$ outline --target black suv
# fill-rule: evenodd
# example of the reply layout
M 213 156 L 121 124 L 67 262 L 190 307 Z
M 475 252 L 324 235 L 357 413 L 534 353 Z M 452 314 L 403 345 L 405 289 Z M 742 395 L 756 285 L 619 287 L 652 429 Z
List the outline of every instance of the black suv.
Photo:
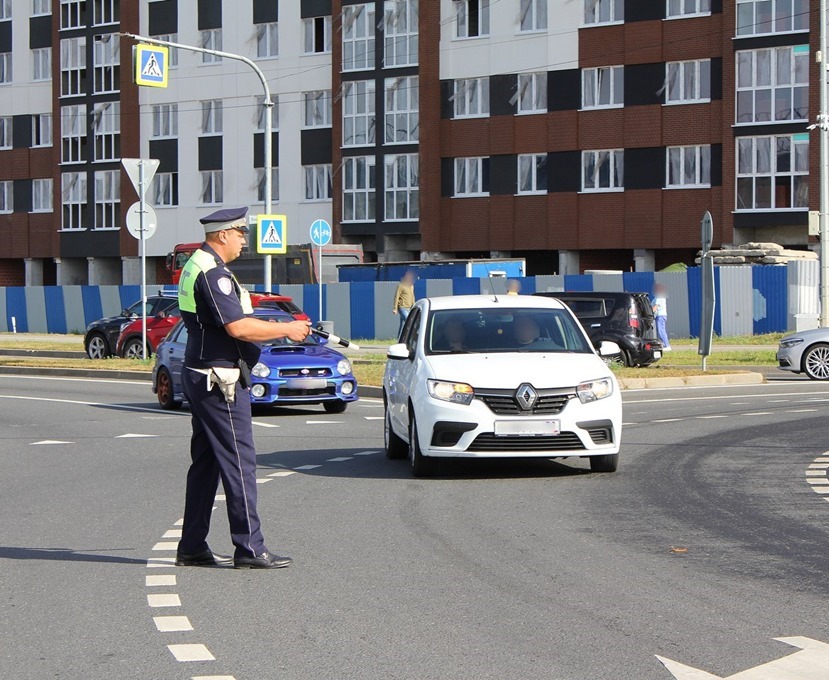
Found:
M 622 350 L 619 362 L 627 366 L 647 366 L 662 357 L 662 346 L 657 336 L 654 317 L 648 293 L 591 292 L 542 292 L 535 295 L 555 298 L 567 304 L 582 324 L 592 342 L 596 345 L 605 340 L 617 343 Z
M 123 326 L 141 315 L 142 304 L 140 300 L 128 308 L 123 310 L 120 315 L 100 319 L 88 325 L 85 332 L 84 345 L 87 355 L 92 359 L 102 359 L 114 355 L 118 337 Z M 147 318 L 151 319 L 161 312 L 166 312 L 170 309 L 177 306 L 178 300 L 176 295 L 167 296 L 165 295 L 147 296 Z

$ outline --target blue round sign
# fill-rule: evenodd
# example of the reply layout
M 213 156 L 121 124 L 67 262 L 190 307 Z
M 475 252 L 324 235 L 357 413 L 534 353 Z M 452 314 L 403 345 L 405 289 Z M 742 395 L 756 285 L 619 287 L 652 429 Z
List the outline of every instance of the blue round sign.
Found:
M 321 247 L 331 243 L 332 231 L 330 224 L 324 220 L 320 219 L 313 222 L 310 228 L 310 237 L 313 244 Z

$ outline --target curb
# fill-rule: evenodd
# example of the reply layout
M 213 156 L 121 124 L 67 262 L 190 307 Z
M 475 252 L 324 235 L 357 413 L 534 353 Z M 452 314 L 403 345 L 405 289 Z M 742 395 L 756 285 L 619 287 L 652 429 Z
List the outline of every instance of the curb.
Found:
M 766 382 L 765 376 L 761 373 L 748 372 L 742 373 L 702 376 L 673 377 L 657 378 L 617 378 L 621 389 L 643 389 L 710 386 L 737 385 L 747 385 L 762 384 Z

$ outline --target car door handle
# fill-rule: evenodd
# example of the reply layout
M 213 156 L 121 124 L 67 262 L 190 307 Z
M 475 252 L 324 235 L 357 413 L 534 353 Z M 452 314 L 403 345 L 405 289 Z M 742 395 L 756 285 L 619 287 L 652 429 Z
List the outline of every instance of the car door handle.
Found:
M 598 328 L 602 325 L 599 323 L 594 323 L 596 324 L 591 324 L 591 328 Z

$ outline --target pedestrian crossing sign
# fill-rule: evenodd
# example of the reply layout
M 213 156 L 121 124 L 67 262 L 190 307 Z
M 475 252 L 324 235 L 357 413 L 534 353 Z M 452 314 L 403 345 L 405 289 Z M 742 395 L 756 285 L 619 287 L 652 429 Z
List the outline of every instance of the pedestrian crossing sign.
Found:
M 283 215 L 257 215 L 257 252 L 261 254 L 284 254 L 287 250 L 287 216 Z
M 144 86 L 166 88 L 168 81 L 168 62 L 169 50 L 166 46 L 143 45 L 136 45 L 134 49 L 135 77 L 135 83 L 140 86 Z

